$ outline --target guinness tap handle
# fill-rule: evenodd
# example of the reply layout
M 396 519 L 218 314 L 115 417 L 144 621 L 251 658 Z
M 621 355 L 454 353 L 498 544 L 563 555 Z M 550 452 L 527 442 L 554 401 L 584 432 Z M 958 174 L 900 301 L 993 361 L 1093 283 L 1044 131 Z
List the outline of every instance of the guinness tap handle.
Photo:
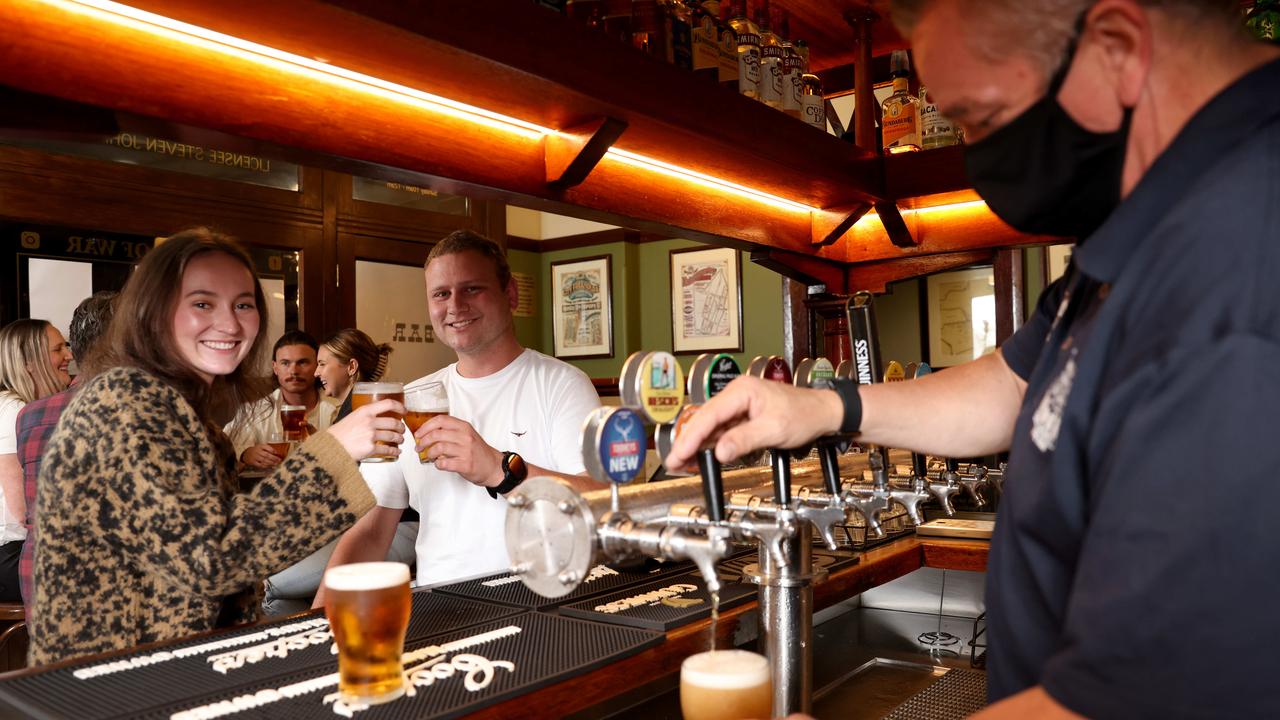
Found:
M 883 382 L 882 362 L 879 353 L 878 332 L 872 294 L 866 291 L 859 291 L 849 298 L 846 311 L 854 363 L 854 378 L 860 386 Z M 880 457 L 868 457 L 875 487 L 879 489 L 887 488 L 889 462 L 888 449 L 882 446 L 874 446 L 870 453 Z
M 724 508 L 725 504 L 720 462 L 715 458 L 714 448 L 704 448 L 698 452 L 698 464 L 703 483 L 705 506 L 709 520 L 718 523 L 724 520 Z
M 696 404 L 702 404 L 723 390 L 741 371 L 735 360 L 729 354 L 703 354 L 694 361 L 688 376 L 690 400 Z M 714 448 L 709 446 L 698 451 L 697 461 L 702 478 L 707 515 L 712 522 L 718 523 L 724 520 L 724 497 L 720 463 L 715 457 Z

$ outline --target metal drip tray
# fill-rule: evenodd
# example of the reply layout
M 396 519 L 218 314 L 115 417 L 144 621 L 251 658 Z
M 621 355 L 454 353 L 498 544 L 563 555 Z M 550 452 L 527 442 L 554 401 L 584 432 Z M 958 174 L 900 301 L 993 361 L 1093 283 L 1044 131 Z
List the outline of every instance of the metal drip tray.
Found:
M 881 658 L 874 658 L 815 693 L 813 715 L 818 718 L 879 719 L 926 718 L 940 720 L 965 718 L 985 706 L 985 673 Z

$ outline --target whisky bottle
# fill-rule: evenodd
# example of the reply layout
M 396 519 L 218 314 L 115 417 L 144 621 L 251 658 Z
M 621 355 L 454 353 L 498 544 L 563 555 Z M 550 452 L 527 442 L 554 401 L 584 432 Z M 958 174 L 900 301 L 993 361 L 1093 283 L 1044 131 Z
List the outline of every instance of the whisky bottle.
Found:
M 730 23 L 735 33 L 737 45 L 738 71 L 739 80 L 738 91 L 745 96 L 755 98 L 759 96 L 761 83 L 760 52 L 760 41 L 759 28 L 748 16 L 748 0 L 734 0 L 734 15 Z
M 566 14 L 572 19 L 592 29 L 600 29 L 602 21 L 603 9 L 603 0 L 568 0 L 565 7 Z
M 707 81 L 718 82 L 719 70 L 719 34 L 716 27 L 716 23 L 719 12 L 719 0 L 707 0 L 694 5 L 691 10 L 693 20 L 692 25 L 692 58 L 694 74 Z
M 783 69 L 782 65 L 783 55 L 782 45 L 773 30 L 777 27 L 774 21 L 778 19 L 777 7 L 770 8 L 767 0 L 759 0 L 757 7 L 757 23 L 760 29 L 761 62 L 761 87 L 759 99 L 775 109 L 783 109 Z
M 800 55 L 790 37 L 789 17 L 784 8 L 781 15 L 778 35 L 783 49 L 783 70 L 782 74 L 783 86 L 783 109 L 787 114 L 797 118 L 802 118 L 802 104 L 801 100 L 803 92 L 802 77 L 807 70 Z
M 906 50 L 894 50 L 891 57 L 891 75 L 893 79 L 893 94 L 882 103 L 882 120 L 883 146 L 887 155 L 921 150 L 920 131 L 920 100 L 909 93 L 909 83 L 910 67 Z
M 728 0 L 721 0 L 720 5 L 719 21 L 717 25 L 719 46 L 719 67 L 718 80 L 721 85 L 731 88 L 735 93 L 738 89 L 738 67 L 736 34 L 730 24 L 733 14 L 732 3 Z
M 802 119 L 808 124 L 823 132 L 827 132 L 827 125 L 825 117 L 825 99 L 822 93 L 822 87 L 820 78 L 814 74 L 806 72 L 801 77 L 802 92 L 801 99 L 801 105 Z
M 665 50 L 658 24 L 659 17 L 657 0 L 632 0 L 631 37 L 632 45 L 638 49 L 661 58 L 665 58 Z
M 920 87 L 921 145 L 925 150 L 959 144 L 959 139 L 951 121 L 941 114 L 936 105 L 928 99 L 926 87 Z

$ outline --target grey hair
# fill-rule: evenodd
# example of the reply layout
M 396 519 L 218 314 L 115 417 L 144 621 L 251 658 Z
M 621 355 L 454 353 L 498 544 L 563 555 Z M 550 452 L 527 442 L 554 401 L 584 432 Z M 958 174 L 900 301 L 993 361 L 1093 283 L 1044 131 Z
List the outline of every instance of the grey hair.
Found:
M 118 291 L 98 291 L 81 302 L 74 310 L 69 328 L 67 341 L 74 357 L 81 358 L 102 334 L 109 324 L 113 315 L 115 301 Z
M 1062 64 L 1069 42 L 1075 34 L 1077 21 L 1097 0 L 958 0 L 963 11 L 993 31 L 969 38 L 970 46 L 981 55 L 993 60 L 1003 59 L 1012 52 L 1020 52 L 1031 59 L 1047 80 Z M 1240 26 L 1237 0 L 1138 0 L 1141 4 L 1176 16 L 1203 29 L 1206 25 L 1229 29 Z M 890 0 L 891 19 L 902 35 L 909 38 L 921 18 L 938 0 Z

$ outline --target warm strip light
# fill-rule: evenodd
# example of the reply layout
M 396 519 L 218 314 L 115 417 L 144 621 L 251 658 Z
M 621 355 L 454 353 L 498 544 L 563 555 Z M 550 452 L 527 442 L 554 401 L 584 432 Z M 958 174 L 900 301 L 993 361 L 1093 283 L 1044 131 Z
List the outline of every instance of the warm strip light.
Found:
M 904 218 L 909 216 L 939 212 L 955 212 L 968 209 L 987 208 L 986 204 L 982 199 L 914 209 L 899 209 Z M 863 216 L 855 223 L 855 227 L 860 226 L 874 222 L 880 223 L 878 214 L 873 211 Z
M 43 0 L 48 4 L 105 22 L 144 32 L 164 40 L 175 41 L 264 65 L 286 72 L 451 116 L 536 140 L 556 130 L 310 58 L 305 57 L 135 8 L 110 0 Z M 612 147 L 606 154 L 621 162 L 790 211 L 808 213 L 818 209 L 755 189 L 636 153 Z
M 354 71 L 169 18 L 108 0 L 43 0 L 48 4 L 102 21 L 147 33 L 162 39 L 184 43 L 349 89 L 370 93 L 384 98 L 441 113 L 535 140 L 555 131 L 548 128 Z
M 635 153 L 617 148 L 610 148 L 605 155 L 626 164 L 644 168 L 654 172 L 685 180 L 717 190 L 767 204 L 788 211 L 808 213 L 818 209 L 755 189 Z

